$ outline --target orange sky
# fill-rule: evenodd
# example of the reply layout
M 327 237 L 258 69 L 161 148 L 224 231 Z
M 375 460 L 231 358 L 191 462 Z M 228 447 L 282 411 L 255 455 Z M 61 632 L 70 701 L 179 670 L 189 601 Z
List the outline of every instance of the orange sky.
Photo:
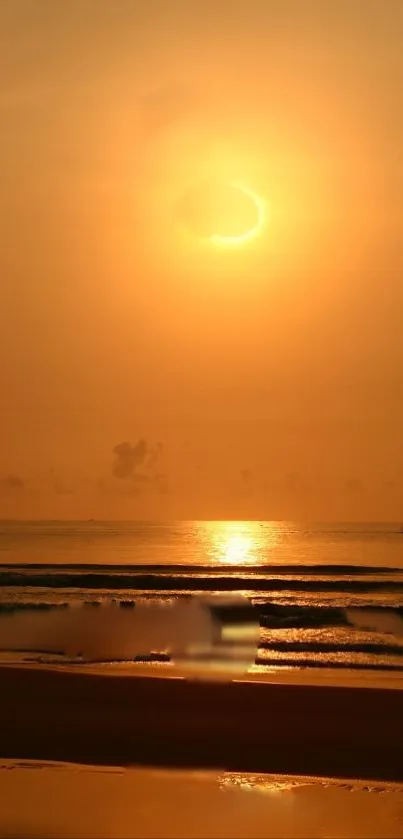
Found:
M 2 396 L 0 450 L 0 516 L 18 517 L 403 519 L 402 159 L 403 7 L 401 0 L 128 0 L 1 0 L 0 11 L 1 88 L 0 93 L 0 377 Z M 205 175 L 244 182 L 268 204 L 271 219 L 257 239 L 240 248 L 216 248 L 181 227 L 174 207 Z

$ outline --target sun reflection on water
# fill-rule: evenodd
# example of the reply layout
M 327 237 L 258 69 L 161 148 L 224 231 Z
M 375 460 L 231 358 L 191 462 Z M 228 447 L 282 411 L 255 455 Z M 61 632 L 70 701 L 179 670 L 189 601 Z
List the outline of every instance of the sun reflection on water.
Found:
M 206 545 L 206 552 L 210 560 L 215 564 L 223 564 L 239 566 L 264 564 L 270 557 L 271 550 L 278 544 L 282 537 L 281 525 L 277 523 L 250 521 L 213 521 L 200 523 L 200 538 Z

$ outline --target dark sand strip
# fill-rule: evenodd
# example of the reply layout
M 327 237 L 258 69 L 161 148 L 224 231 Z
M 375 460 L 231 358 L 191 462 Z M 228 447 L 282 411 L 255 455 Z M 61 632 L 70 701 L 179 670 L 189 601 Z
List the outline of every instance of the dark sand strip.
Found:
M 0 668 L 0 757 L 112 765 L 139 764 L 172 767 L 208 767 L 222 770 L 332 776 L 385 780 L 403 780 L 403 692 L 393 689 L 273 684 L 262 682 L 194 682 L 181 679 L 92 674 L 78 671 L 4 666 Z

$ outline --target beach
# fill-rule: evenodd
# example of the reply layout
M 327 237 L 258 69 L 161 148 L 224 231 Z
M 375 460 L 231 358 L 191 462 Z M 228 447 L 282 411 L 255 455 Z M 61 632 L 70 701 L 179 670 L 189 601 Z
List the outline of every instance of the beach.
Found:
M 329 526 L 313 527 L 266 523 L 85 523 L 41 522 L 3 525 L 1 537 L 0 614 L 14 644 L 0 652 L 0 837 L 162 837 L 332 837 L 400 837 L 403 832 L 403 728 L 402 724 L 403 646 L 399 631 L 403 605 L 403 544 L 396 525 Z M 173 660 L 164 643 L 159 649 L 144 648 L 144 655 L 116 661 L 102 646 L 99 661 L 87 662 L 64 653 L 53 630 L 53 616 L 95 615 L 93 605 L 110 641 L 109 608 L 129 617 L 149 603 L 162 608 L 184 598 L 240 592 L 251 601 L 261 628 L 256 660 L 247 673 L 191 671 Z M 39 616 L 48 628 L 40 640 L 33 631 Z M 17 631 L 22 621 L 27 630 L 22 648 Z
M 403 786 L 398 784 L 368 784 L 355 781 L 342 782 L 324 779 L 226 773 L 213 771 L 192 771 L 84 766 L 73 764 L 0 760 L 1 803 L 0 816 L 0 835 L 5 839 L 52 839 L 56 837 L 102 839 L 223 839 L 311 839 L 401 839 L 403 825 Z
M 278 683 L 252 680 L 245 682 L 191 682 L 180 676 L 174 678 L 94 670 L 29 666 L 0 666 L 0 836 L 4 839 L 65 837 L 130 837 L 134 839 L 224 839 L 303 838 L 397 839 L 403 832 L 403 796 L 401 692 L 395 683 L 359 687 L 356 681 L 337 686 L 331 674 L 315 683 L 296 684 L 283 674 Z
M 279 684 L 276 680 L 224 681 L 197 681 L 180 677 L 128 675 L 124 673 L 69 668 L 2 666 L 0 672 L 0 757 L 121 766 L 137 764 L 177 768 L 213 768 L 224 771 L 295 774 L 396 781 L 403 780 L 402 692 L 396 687 L 297 683 L 295 679 Z

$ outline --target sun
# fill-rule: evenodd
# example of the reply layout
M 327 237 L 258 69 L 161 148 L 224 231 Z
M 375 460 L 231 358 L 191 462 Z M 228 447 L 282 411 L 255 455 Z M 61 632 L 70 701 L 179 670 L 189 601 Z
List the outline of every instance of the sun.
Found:
M 241 246 L 255 239 L 261 235 L 266 219 L 266 204 L 259 195 L 241 183 L 237 182 L 230 182 L 229 186 L 234 190 L 237 191 L 249 201 L 254 208 L 256 216 L 255 224 L 251 227 L 243 232 L 233 235 L 227 235 L 218 233 L 214 233 L 209 237 L 212 244 L 223 247 L 234 247 Z
M 235 248 L 248 244 L 261 235 L 267 220 L 267 204 L 259 195 L 248 186 L 240 181 L 209 179 L 190 187 L 182 196 L 176 208 L 180 223 L 188 232 L 195 239 L 218 248 Z

